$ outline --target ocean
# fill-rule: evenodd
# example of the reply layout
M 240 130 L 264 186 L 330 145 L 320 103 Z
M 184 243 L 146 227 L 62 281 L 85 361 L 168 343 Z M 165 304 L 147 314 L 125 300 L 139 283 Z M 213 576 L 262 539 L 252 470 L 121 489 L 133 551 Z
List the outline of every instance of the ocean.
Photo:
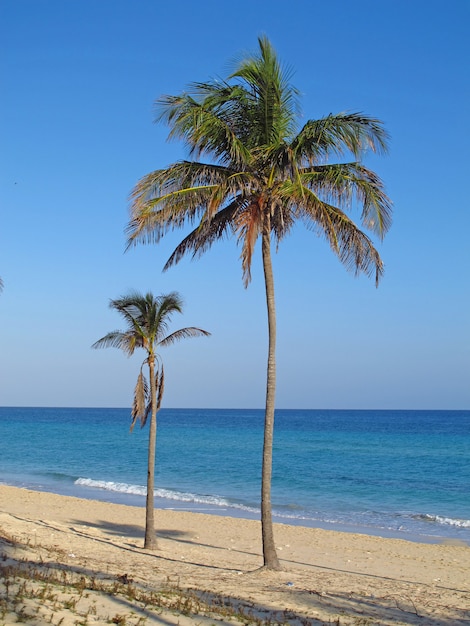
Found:
M 470 411 L 276 410 L 273 458 L 272 505 L 274 522 L 355 532 L 427 542 L 458 539 L 470 544 Z M 2 408 L 0 412 L 0 483 L 61 494 L 145 507 L 148 429 L 130 431 L 130 410 L 118 408 Z M 210 409 L 162 409 L 158 415 L 155 507 L 259 519 L 260 479 L 264 412 L 260 410 Z

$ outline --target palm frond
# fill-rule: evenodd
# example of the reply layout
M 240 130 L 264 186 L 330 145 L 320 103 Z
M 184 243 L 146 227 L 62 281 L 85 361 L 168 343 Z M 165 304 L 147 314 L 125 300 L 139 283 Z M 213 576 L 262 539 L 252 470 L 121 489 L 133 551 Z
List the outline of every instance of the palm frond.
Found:
M 231 174 L 232 170 L 226 167 L 186 161 L 182 161 L 173 164 L 164 170 L 157 170 L 143 177 L 137 184 L 131 194 L 132 207 L 139 211 L 148 206 L 152 206 L 150 200 L 163 198 L 197 187 L 204 188 L 219 184 Z
M 296 214 L 292 211 L 291 198 L 287 199 L 283 197 L 282 191 L 284 184 L 282 183 L 278 186 L 276 195 L 273 198 L 271 202 L 271 215 L 270 219 L 272 232 L 277 246 L 289 233 L 295 224 L 296 220 Z
M 175 138 L 182 139 L 188 147 L 190 155 L 195 158 L 199 158 L 203 154 L 210 155 L 221 163 L 235 163 L 239 164 L 248 163 L 251 157 L 250 153 L 237 133 L 237 128 L 235 123 L 240 97 L 240 88 L 223 83 L 194 83 L 189 87 L 195 96 L 185 93 L 178 96 L 163 96 L 156 102 L 157 116 L 156 121 L 164 121 L 171 127 L 169 139 Z
M 128 237 L 127 248 L 138 243 L 157 243 L 163 235 L 172 230 L 180 228 L 187 223 L 192 224 L 208 215 L 208 208 L 219 206 L 236 193 L 239 188 L 243 186 L 243 173 L 235 173 L 223 167 L 183 162 L 172 165 L 164 174 L 159 170 L 140 180 L 132 195 L 131 219 L 126 230 Z
M 263 215 L 260 204 L 259 199 L 254 199 L 251 203 L 246 206 L 245 210 L 238 212 L 235 221 L 235 231 L 236 229 L 239 245 L 241 242 L 242 250 L 240 257 L 242 261 L 243 282 L 246 287 L 251 280 L 251 264 L 256 242 L 262 230 L 263 222 Z
M 124 333 L 127 337 L 127 343 L 128 353 L 132 355 L 136 347 L 145 347 L 146 343 L 145 323 L 146 309 L 146 300 L 141 294 L 135 291 L 131 291 L 130 293 L 115 299 L 111 300 L 109 306 L 121 314 L 127 324 L 128 330 Z
M 148 418 L 151 413 L 152 405 L 151 407 L 151 402 L 150 399 L 146 407 L 145 411 L 140 420 L 141 428 L 144 428 L 147 422 Z
M 235 72 L 229 78 L 241 79 L 246 90 L 252 98 L 245 98 L 245 103 L 243 125 L 249 133 L 249 144 L 251 148 L 262 145 L 270 146 L 278 144 L 291 135 L 296 126 L 296 118 L 298 111 L 297 97 L 299 92 L 289 83 L 290 73 L 281 67 L 274 49 L 265 36 L 258 38 L 259 52 L 242 60 Z
M 160 371 L 156 373 L 156 410 L 159 411 L 160 409 L 164 391 L 164 369 L 162 364 Z
M 306 123 L 297 136 L 292 142 L 291 146 L 299 161 L 308 164 L 317 164 L 328 159 L 331 155 L 343 156 L 348 151 L 358 159 L 367 148 L 378 153 L 386 153 L 389 137 L 380 120 L 360 113 L 344 113 L 335 115 L 331 114 L 318 120 L 310 120 Z
M 94 349 L 113 347 L 121 349 L 129 356 L 133 354 L 136 347 L 138 347 L 135 337 L 132 332 L 112 331 L 94 343 L 91 347 Z
M 153 334 L 157 343 L 160 344 L 162 339 L 167 332 L 171 318 L 174 313 L 182 313 L 183 301 L 180 295 L 175 292 L 168 294 L 169 295 L 162 296 L 158 299 L 157 308 L 155 314 Z
M 132 433 L 136 421 L 140 420 L 141 424 L 145 417 L 146 411 L 146 406 L 149 394 L 149 390 L 147 381 L 141 369 L 138 377 L 134 392 L 134 400 L 131 414 L 132 420 L 130 429 Z
M 211 333 L 202 329 L 195 327 L 187 327 L 178 330 L 168 335 L 160 341 L 160 346 L 165 347 L 185 338 L 189 338 L 201 336 L 210 336 Z
M 215 241 L 222 238 L 233 229 L 232 221 L 234 215 L 242 204 L 242 200 L 236 199 L 228 206 L 218 211 L 212 218 L 208 224 L 200 224 L 179 243 L 165 264 L 163 271 L 167 271 L 172 266 L 176 264 L 187 254 L 192 253 L 193 258 L 199 257 L 210 248 Z
M 390 200 L 385 193 L 383 183 L 375 173 L 358 163 L 346 163 L 317 166 L 301 171 L 301 177 L 302 183 L 311 189 L 325 201 L 337 204 L 343 209 L 350 209 L 354 201 L 362 207 L 361 219 L 363 226 L 370 230 L 382 238 L 391 226 L 391 213 L 392 205 Z
M 354 271 L 355 275 L 362 273 L 369 277 L 374 275 L 377 286 L 384 270 L 383 263 L 370 238 L 356 226 L 352 220 L 342 211 L 337 207 L 324 202 L 308 189 L 303 189 L 303 201 L 297 208 L 298 215 L 303 220 L 307 227 L 326 237 L 332 250 L 347 269 Z

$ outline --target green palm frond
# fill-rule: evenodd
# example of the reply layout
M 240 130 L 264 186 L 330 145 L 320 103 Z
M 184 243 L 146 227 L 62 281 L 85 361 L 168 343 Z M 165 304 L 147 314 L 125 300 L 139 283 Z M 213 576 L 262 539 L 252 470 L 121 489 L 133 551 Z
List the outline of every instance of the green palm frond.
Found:
M 176 313 L 182 313 L 183 302 L 180 296 L 175 291 L 169 294 L 159 298 L 157 304 L 157 308 L 155 316 L 155 338 L 159 345 L 164 345 L 165 336 L 168 331 L 169 323 L 173 314 Z
M 156 102 L 157 114 L 157 121 L 166 121 L 171 127 L 169 139 L 175 138 L 182 139 L 188 147 L 190 155 L 197 159 L 203 154 L 210 155 L 221 163 L 248 163 L 251 157 L 250 153 L 236 132 L 236 125 L 234 121 L 239 116 L 238 111 L 241 93 L 238 87 L 231 87 L 223 83 L 195 83 L 189 87 L 196 97 L 187 93 L 177 96 L 164 96 Z
M 218 211 L 208 224 L 202 223 L 180 242 L 167 261 L 163 269 L 165 271 L 173 265 L 177 264 L 185 254 L 192 252 L 193 258 L 199 257 L 210 248 L 215 241 L 222 238 L 233 229 L 233 219 L 235 214 L 242 203 L 243 202 L 237 199 L 228 206 L 223 209 Z
M 258 41 L 259 45 L 259 53 L 242 60 L 235 72 L 229 78 L 241 79 L 251 97 L 246 99 L 245 115 L 239 126 L 245 127 L 250 147 L 268 146 L 277 145 L 292 134 L 296 126 L 296 114 L 298 113 L 297 90 L 289 84 L 290 73 L 282 69 L 274 49 L 266 37 L 260 37 Z
M 233 197 L 246 181 L 248 174 L 234 173 L 226 168 L 186 162 L 181 162 L 169 167 L 164 176 L 160 171 L 154 172 L 141 180 L 134 191 L 131 219 L 127 229 L 128 239 L 128 247 L 137 243 L 157 243 L 163 235 L 172 230 L 180 228 L 186 223 L 193 224 L 207 218 L 229 198 Z
M 368 276 L 375 275 L 375 281 L 377 285 L 383 273 L 383 264 L 379 254 L 369 237 L 357 227 L 347 215 L 337 207 L 324 202 L 308 189 L 303 189 L 302 202 L 297 208 L 299 218 L 303 220 L 308 229 L 313 230 L 326 238 L 331 248 L 341 262 L 348 270 L 352 270 L 357 275 L 363 273 Z
M 126 355 L 130 356 L 133 354 L 136 347 L 141 347 L 141 342 L 138 337 L 132 332 L 112 331 L 92 345 L 92 348 L 98 349 L 101 348 L 113 347 L 121 349 Z
M 382 238 L 391 226 L 391 203 L 384 191 L 383 183 L 375 173 L 358 163 L 347 163 L 318 166 L 301 171 L 301 180 L 303 184 L 316 192 L 327 202 L 332 202 L 344 209 L 350 209 L 355 204 L 362 206 L 361 220 L 364 226 Z
M 124 333 L 116 330 L 109 333 L 100 339 L 93 343 L 91 347 L 95 349 L 113 347 L 121 348 L 123 341 L 123 337 Z
M 307 164 L 317 164 L 323 160 L 327 160 L 331 155 L 342 156 L 348 151 L 358 158 L 368 149 L 380 153 L 386 153 L 389 136 L 378 119 L 358 113 L 344 113 L 335 115 L 331 114 L 319 120 L 309 120 L 292 142 L 291 147 L 298 160 Z
M 160 341 L 160 345 L 163 347 L 170 345 L 182 339 L 187 338 L 202 336 L 210 336 L 210 333 L 202 329 L 194 327 L 185 327 L 174 332 L 168 335 Z

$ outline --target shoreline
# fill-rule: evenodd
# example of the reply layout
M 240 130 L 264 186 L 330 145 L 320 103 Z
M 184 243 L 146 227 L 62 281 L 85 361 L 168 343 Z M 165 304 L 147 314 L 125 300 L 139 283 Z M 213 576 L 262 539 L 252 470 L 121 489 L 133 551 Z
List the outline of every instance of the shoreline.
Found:
M 470 545 L 466 537 L 462 539 L 457 536 L 451 536 L 432 534 L 421 534 L 407 530 L 396 529 L 354 524 L 345 522 L 330 522 L 314 519 L 280 516 L 273 512 L 273 522 L 276 524 L 325 530 L 336 532 L 359 534 L 387 539 L 399 539 L 415 543 L 436 544 L 455 541 Z M 140 508 L 145 508 L 145 496 L 141 495 L 124 493 L 95 489 L 73 483 L 67 486 L 63 485 L 61 491 L 52 485 L 32 485 L 28 482 L 22 483 L 18 481 L 14 484 L 7 482 L 0 482 L 0 486 L 10 486 L 15 488 L 89 500 L 107 503 Z M 155 496 L 155 510 L 164 510 L 185 511 L 191 513 L 205 513 L 215 516 L 260 521 L 260 512 L 234 508 L 228 505 L 224 507 L 195 502 L 176 501 Z
M 145 514 L 143 508 L 0 485 L 0 551 L 7 556 L 0 564 L 27 562 L 30 566 L 35 563 L 94 578 L 134 580 L 133 584 L 158 589 L 167 588 L 170 583 L 180 590 L 229 600 L 233 606 L 250 606 L 277 621 L 280 610 L 294 616 L 289 624 L 323 624 L 335 619 L 360 618 L 369 617 L 379 624 L 427 624 L 448 626 L 468 623 L 470 616 L 470 549 L 468 545 L 450 541 L 439 544 L 428 544 L 284 524 L 275 524 L 275 539 L 284 571 L 278 572 L 256 572 L 262 564 L 260 524 L 253 520 L 174 510 L 156 510 L 156 524 L 159 547 L 153 554 L 143 549 Z M 176 622 L 166 617 L 168 624 L 206 624 L 199 613 L 187 619 L 178 613 Z M 136 610 L 130 602 L 129 611 Z

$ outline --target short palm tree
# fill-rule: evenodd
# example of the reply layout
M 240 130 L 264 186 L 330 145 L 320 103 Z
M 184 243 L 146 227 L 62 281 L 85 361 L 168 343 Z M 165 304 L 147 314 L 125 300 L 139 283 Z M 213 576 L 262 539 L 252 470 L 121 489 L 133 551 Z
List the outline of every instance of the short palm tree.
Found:
M 309 229 L 324 237 L 339 260 L 358 274 L 375 275 L 376 284 L 383 272 L 382 261 L 370 238 L 345 213 L 356 205 L 360 205 L 362 226 L 382 238 L 391 223 L 391 204 L 377 175 L 360 162 L 367 148 L 377 152 L 386 152 L 388 137 L 380 121 L 360 113 L 331 114 L 319 120 L 309 120 L 299 127 L 298 91 L 289 83 L 289 75 L 283 70 L 269 41 L 263 36 L 259 41 L 259 53 L 241 61 L 234 73 L 225 80 L 193 84 L 181 95 L 163 97 L 157 101 L 158 119 L 170 126 L 170 138 L 182 139 L 188 145 L 191 160 L 178 162 L 144 176 L 133 190 L 128 245 L 157 242 L 169 231 L 193 224 L 195 228 L 178 245 L 165 265 L 165 269 L 178 262 L 187 252 L 195 258 L 208 250 L 215 241 L 233 233 L 241 247 L 241 259 L 244 283 L 248 286 L 255 243 L 260 239 L 265 282 L 269 336 L 261 497 L 261 513 L 264 568 L 279 569 L 273 535 L 271 505 L 272 445 L 274 422 L 276 373 L 275 351 L 276 335 L 275 297 L 271 255 L 272 242 L 277 244 L 291 232 L 295 223 L 301 221 Z M 336 163 L 337 158 L 352 154 L 353 160 Z
M 161 405 L 164 387 L 164 369 L 156 348 L 168 346 L 183 338 L 210 335 L 207 331 L 193 327 L 187 327 L 167 334 L 169 320 L 174 313 L 182 313 L 182 301 L 177 292 L 155 297 L 150 292 L 144 295 L 137 292 L 132 292 L 110 302 L 110 307 L 122 315 L 127 325 L 127 330 L 110 332 L 93 344 L 92 348 L 117 347 L 130 357 L 138 347 L 146 350 L 147 356 L 142 364 L 135 389 L 132 416 L 131 431 L 137 420 L 144 426 L 150 413 L 150 423 L 148 451 L 145 542 L 144 547 L 148 549 L 156 549 L 156 539 L 154 517 L 154 484 L 157 420 L 157 413 Z M 143 373 L 143 365 L 148 364 L 149 374 L 149 384 Z

